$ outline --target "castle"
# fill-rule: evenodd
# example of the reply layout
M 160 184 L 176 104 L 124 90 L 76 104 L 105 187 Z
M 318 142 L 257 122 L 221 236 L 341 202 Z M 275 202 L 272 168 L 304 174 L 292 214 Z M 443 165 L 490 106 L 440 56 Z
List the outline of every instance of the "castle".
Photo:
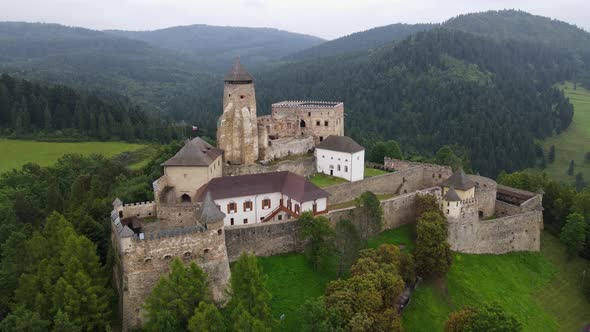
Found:
M 218 121 L 217 132 L 217 143 L 219 148 L 224 151 L 224 159 L 227 164 L 236 165 L 243 165 L 252 164 L 258 160 L 265 161 L 279 158 L 293 154 L 302 154 L 313 150 L 314 146 L 330 135 L 340 136 L 344 135 L 344 107 L 342 102 L 308 101 L 283 101 L 272 105 L 272 115 L 257 117 L 254 79 L 245 69 L 238 60 L 233 67 L 224 77 L 223 113 Z
M 354 207 L 330 208 L 351 201 L 366 191 L 392 196 L 380 202 L 384 213 L 384 229 L 391 229 L 416 221 L 416 196 L 421 195 L 435 195 L 449 223 L 449 242 L 453 250 L 468 253 L 505 253 L 515 251 L 539 251 L 542 226 L 542 195 L 503 186 L 488 178 L 465 174 L 461 169 L 453 173 L 450 167 L 417 163 L 385 158 L 383 167 L 391 172 L 380 176 L 353 179 L 349 182 L 324 188 L 313 185 L 305 176 L 324 169 L 352 173 L 358 164 L 348 163 L 356 156 L 364 158 L 364 149 L 350 139 L 327 139 L 331 137 L 344 137 L 343 103 L 321 102 L 284 102 L 273 104 L 272 116 L 257 117 L 253 79 L 238 62 L 225 77 L 224 106 L 218 125 L 218 146 L 214 147 L 200 138 L 191 139 L 171 158 L 163 163 L 164 175 L 153 182 L 154 201 L 125 204 L 118 199 L 113 202 L 112 221 L 112 240 L 116 258 L 112 274 L 118 290 L 124 331 L 140 326 L 145 318 L 142 305 L 160 276 L 168 272 L 171 259 L 177 256 L 187 263 L 194 261 L 207 273 L 213 299 L 220 304 L 226 302 L 225 293 L 230 274 L 229 263 L 237 259 L 243 251 L 265 256 L 303 250 L 296 219 L 302 212 L 309 211 L 315 215 L 323 215 L 333 224 L 344 218 L 354 218 Z M 265 166 L 262 161 L 316 149 L 314 161 L 288 160 Z M 229 176 L 227 170 L 237 168 L 241 175 Z

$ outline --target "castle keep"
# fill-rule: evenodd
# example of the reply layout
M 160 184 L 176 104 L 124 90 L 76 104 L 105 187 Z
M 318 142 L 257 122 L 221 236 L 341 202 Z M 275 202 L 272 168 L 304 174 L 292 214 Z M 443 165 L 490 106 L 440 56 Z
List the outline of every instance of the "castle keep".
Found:
M 462 170 L 452 171 L 450 167 L 385 158 L 383 166 L 391 173 L 363 179 L 352 174 L 359 166 L 353 160 L 364 158 L 364 148 L 344 136 L 344 112 L 342 103 L 320 102 L 285 102 L 274 104 L 272 116 L 256 118 L 253 79 L 238 62 L 225 77 L 224 108 L 218 127 L 218 148 L 199 138 L 190 139 L 173 157 L 162 163 L 164 174 L 153 182 L 154 201 L 125 204 L 118 199 L 114 199 L 111 217 L 111 236 L 116 258 L 112 274 L 119 294 L 123 331 L 138 327 L 146 320 L 141 306 L 160 277 L 169 272 L 169 262 L 177 256 L 187 263 L 196 262 L 208 275 L 212 299 L 221 304 L 226 301 L 225 292 L 230 274 L 229 262 L 236 260 L 243 251 L 262 256 L 301 251 L 303 247 L 299 235 L 298 216 L 305 211 L 325 216 L 333 225 L 343 219 L 354 219 L 353 207 L 333 209 L 335 205 L 352 201 L 366 191 L 393 196 L 380 202 L 384 217 L 384 230 L 416 222 L 416 196 L 421 195 L 434 195 L 448 222 L 448 241 L 454 251 L 469 253 L 486 253 L 499 254 L 516 251 L 539 251 L 542 226 L 542 195 L 503 186 L 488 178 L 465 174 Z M 350 171 L 350 182 L 319 189 L 304 177 L 316 171 L 335 175 Z M 265 165 L 259 161 L 297 153 L 300 148 L 314 150 L 317 145 L 314 158 L 292 160 L 285 164 Z M 237 167 L 243 171 L 234 176 L 225 176 L 227 168 Z
M 271 115 L 256 117 L 256 99 L 254 85 L 254 79 L 241 64 L 238 59 L 233 67 L 224 77 L 223 113 L 218 121 L 217 132 L 217 143 L 219 148 L 224 151 L 224 161 L 229 165 L 248 165 L 253 164 L 257 161 L 266 161 L 296 154 L 303 154 L 313 151 L 314 147 L 330 135 L 344 136 L 344 106 L 342 102 L 313 101 L 285 101 L 273 104 Z

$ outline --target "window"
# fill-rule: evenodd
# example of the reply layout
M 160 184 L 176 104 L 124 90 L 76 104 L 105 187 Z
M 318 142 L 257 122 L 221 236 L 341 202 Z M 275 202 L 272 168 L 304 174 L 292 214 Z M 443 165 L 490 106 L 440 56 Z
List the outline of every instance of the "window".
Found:
M 324 124 L 324 126 L 328 126 L 328 121 L 325 121 Z
M 348 172 L 348 166 L 344 166 L 344 171 L 347 172 Z
M 246 97 L 244 95 L 240 95 L 240 99 L 244 99 Z
M 263 221 L 264 219 L 264 217 L 260 217 L 260 221 Z
M 282 215 L 278 215 L 278 220 L 281 221 L 282 219 Z
M 209 251 L 208 247 L 207 249 L 204 249 L 203 251 L 205 254 L 209 252 Z
M 299 214 L 300 210 L 300 206 L 299 204 L 295 204 L 295 213 Z
M 232 225 L 233 227 L 234 223 L 234 218 L 230 218 L 230 225 Z
M 323 136 L 320 136 L 319 139 L 321 143 L 323 140 Z
M 341 171 L 341 165 L 337 165 L 337 170 L 340 171 Z
M 450 202 L 447 202 L 447 206 L 450 206 Z
M 191 201 L 191 197 L 187 194 L 183 194 L 181 197 L 182 202 L 187 203 L 187 202 L 190 203 Z
M 308 112 L 308 116 L 311 116 L 311 112 Z
M 320 121 L 316 121 L 316 126 L 320 126 L 321 125 Z
M 218 231 L 218 235 L 222 235 L 222 231 L 220 228 Z
M 300 122 L 300 126 L 301 128 L 305 128 L 306 126 L 306 124 L 304 120 L 301 120 Z
M 449 210 L 447 208 L 446 213 L 447 214 L 449 214 Z
M 227 204 L 227 209 L 228 213 L 235 213 L 237 210 L 237 204 L 235 202 L 231 202 Z
M 243 203 L 243 207 L 245 213 L 246 212 L 252 211 L 252 207 L 253 205 L 252 201 L 247 201 Z
M 243 219 L 243 224 L 247 224 L 248 223 L 248 219 L 246 218 Z
M 269 209 L 271 206 L 271 200 L 268 198 L 264 198 L 262 201 L 262 208 L 265 209 Z

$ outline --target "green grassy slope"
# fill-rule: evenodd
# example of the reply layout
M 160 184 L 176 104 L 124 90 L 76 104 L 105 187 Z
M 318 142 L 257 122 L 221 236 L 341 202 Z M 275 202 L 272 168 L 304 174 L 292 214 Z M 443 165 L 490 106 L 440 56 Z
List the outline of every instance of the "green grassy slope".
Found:
M 415 292 L 408 307 L 404 313 L 404 327 L 407 332 L 442 331 L 443 324 L 450 312 L 464 306 L 477 306 L 483 303 L 497 302 L 508 312 L 517 317 L 524 327 L 524 331 L 577 331 L 590 321 L 590 303 L 583 297 L 579 281 L 583 270 L 590 271 L 590 262 L 582 259 L 567 260 L 564 248 L 554 236 L 544 233 L 542 241 L 542 249 L 540 253 L 514 253 L 503 255 L 475 255 L 455 253 L 453 266 L 447 277 L 447 281 L 444 287 L 427 282 L 421 283 Z M 302 254 L 290 254 L 277 256 L 260 258 L 265 271 L 268 275 L 270 288 L 273 295 L 272 312 L 275 319 L 285 314 L 286 318 L 281 329 L 287 331 L 298 331 L 300 327 L 297 319 L 299 307 L 308 299 L 322 295 L 326 284 L 336 276 L 332 269 L 325 272 L 312 270 Z M 396 229 L 384 232 L 368 243 L 369 248 L 385 243 L 406 245 L 409 250 L 413 248 L 413 226 L 404 226 Z
M 413 295 L 412 300 L 404 314 L 404 326 L 407 331 L 441 331 L 448 313 L 463 306 L 474 306 L 489 302 L 497 302 L 508 312 L 516 316 L 523 325 L 525 331 L 577 331 L 590 321 L 590 304 L 583 296 L 579 281 L 583 270 L 590 271 L 590 262 L 582 259 L 567 260 L 563 247 L 554 236 L 544 233 L 541 253 L 513 253 L 505 255 L 478 255 L 456 254 L 453 266 L 447 277 L 446 289 L 429 284 L 422 284 Z
M 570 182 L 574 181 L 575 174 L 582 172 L 586 180 L 590 179 L 590 164 L 584 162 L 584 154 L 590 151 L 590 91 L 578 85 L 575 91 L 572 83 L 567 82 L 560 85 L 566 95 L 574 106 L 574 117 L 570 126 L 565 132 L 547 139 L 543 143 L 545 151 L 549 151 L 551 145 L 555 145 L 556 153 L 556 158 L 554 162 L 547 165 L 546 172 L 552 178 Z M 574 160 L 575 166 L 574 176 L 568 176 L 567 172 L 570 160 Z
M 133 151 L 145 147 L 145 145 L 119 142 L 83 142 L 77 143 L 43 142 L 20 140 L 10 140 L 0 139 L 0 173 L 19 167 L 29 162 L 35 163 L 44 166 L 50 165 L 57 161 L 62 155 L 75 153 L 84 155 L 99 154 L 109 157 L 119 154 L 126 151 Z

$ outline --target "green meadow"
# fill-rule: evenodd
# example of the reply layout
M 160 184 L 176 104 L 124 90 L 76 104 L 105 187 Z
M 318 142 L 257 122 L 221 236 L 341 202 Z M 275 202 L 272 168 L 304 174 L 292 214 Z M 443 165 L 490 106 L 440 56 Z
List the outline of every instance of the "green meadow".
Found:
M 553 179 L 573 182 L 575 174 L 582 172 L 586 181 L 590 180 L 590 163 L 584 163 L 584 154 L 590 151 L 590 91 L 578 85 L 575 91 L 573 83 L 567 82 L 559 85 L 574 107 L 574 117 L 572 123 L 566 131 L 558 135 L 546 139 L 543 144 L 546 155 L 551 146 L 555 144 L 556 155 L 555 160 L 552 164 L 547 164 L 546 172 Z M 568 176 L 567 171 L 569 166 L 570 160 L 574 160 L 575 165 L 574 172 L 574 176 Z
M 23 165 L 30 162 L 38 164 L 42 166 L 48 166 L 53 164 L 62 156 L 66 154 L 80 154 L 85 155 L 98 154 L 110 157 L 126 152 L 135 151 L 144 148 L 146 145 L 120 142 L 46 142 L 23 140 L 14 140 L 0 139 L 0 173 L 8 171 L 15 168 L 19 168 Z
M 579 331 L 586 323 L 590 323 L 590 304 L 583 296 L 580 284 L 583 271 L 590 271 L 590 262 L 582 259 L 567 259 L 564 248 L 557 238 L 544 232 L 541 253 L 513 253 L 502 255 L 479 255 L 455 253 L 452 269 L 443 283 L 421 282 L 414 293 L 403 315 L 404 330 L 408 332 L 442 331 L 444 322 L 450 312 L 464 306 L 477 306 L 484 303 L 497 302 L 508 312 L 516 317 L 523 325 L 525 331 Z M 335 270 L 329 267 L 321 271 L 313 271 L 302 254 L 289 254 L 259 258 L 266 273 L 273 298 L 271 310 L 275 319 L 285 315 L 281 330 L 299 331 L 299 309 L 306 300 L 322 295 L 328 282 L 336 278 Z M 413 226 L 405 226 L 384 232 L 368 242 L 368 247 L 376 247 L 384 243 L 402 245 L 408 250 L 413 250 Z

